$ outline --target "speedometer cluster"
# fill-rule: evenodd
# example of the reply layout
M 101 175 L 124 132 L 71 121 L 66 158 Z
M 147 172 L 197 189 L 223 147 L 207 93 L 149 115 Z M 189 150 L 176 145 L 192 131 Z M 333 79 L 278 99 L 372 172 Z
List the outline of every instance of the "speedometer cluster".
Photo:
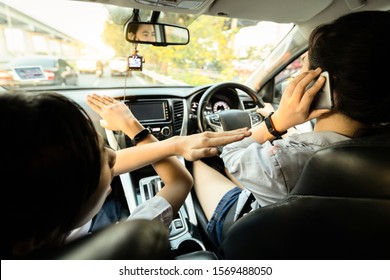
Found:
M 229 103 L 223 100 L 212 100 L 212 101 L 208 103 L 205 107 L 205 114 L 211 114 L 219 112 L 224 110 L 228 110 L 231 109 Z M 191 112 L 195 114 L 197 113 L 198 108 L 199 104 L 197 101 L 193 101 L 191 104 Z
M 216 102 L 213 105 L 212 109 L 213 113 L 215 113 L 225 110 L 229 110 L 230 108 L 230 107 L 227 102 L 221 100 Z
M 236 90 L 229 88 L 224 88 L 214 93 L 209 97 L 208 102 L 204 108 L 204 115 L 208 115 L 217 113 L 226 110 L 237 109 L 241 108 L 240 102 L 240 98 L 239 98 Z M 197 116 L 200 106 L 200 101 L 205 93 L 205 91 L 200 91 L 195 95 L 191 101 L 191 113 Z M 207 88 L 203 89 L 206 90 Z

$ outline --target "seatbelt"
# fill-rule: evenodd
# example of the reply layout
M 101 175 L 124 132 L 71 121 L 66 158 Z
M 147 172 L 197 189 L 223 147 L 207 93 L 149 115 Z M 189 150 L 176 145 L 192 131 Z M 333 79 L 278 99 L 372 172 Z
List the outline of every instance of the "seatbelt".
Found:
M 251 205 L 255 200 L 255 198 L 253 194 L 251 192 L 249 196 L 248 197 L 248 198 L 236 219 L 237 220 L 243 216 L 244 214 L 249 213 L 252 209 Z
M 224 238 L 231 227 L 234 223 L 235 222 L 245 214 L 250 212 L 252 209 L 251 205 L 255 200 L 255 198 L 251 192 L 250 195 L 249 195 L 236 220 L 234 220 L 236 210 L 237 206 L 238 200 L 231 206 L 226 215 L 224 222 L 222 236 L 224 240 Z

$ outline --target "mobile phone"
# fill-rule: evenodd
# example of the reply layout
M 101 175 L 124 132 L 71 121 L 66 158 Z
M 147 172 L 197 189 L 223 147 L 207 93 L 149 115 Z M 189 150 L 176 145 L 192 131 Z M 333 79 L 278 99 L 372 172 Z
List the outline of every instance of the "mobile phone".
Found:
M 143 57 L 138 55 L 132 55 L 128 57 L 128 64 L 129 70 L 136 71 L 142 71 Z
M 320 76 L 324 76 L 326 80 L 324 85 L 315 96 L 311 104 L 310 108 L 311 110 L 318 109 L 329 109 L 333 108 L 333 97 L 331 83 L 329 77 L 329 73 L 325 71 L 320 74 Z M 316 81 L 312 81 L 307 87 L 306 90 L 313 86 L 315 82 Z

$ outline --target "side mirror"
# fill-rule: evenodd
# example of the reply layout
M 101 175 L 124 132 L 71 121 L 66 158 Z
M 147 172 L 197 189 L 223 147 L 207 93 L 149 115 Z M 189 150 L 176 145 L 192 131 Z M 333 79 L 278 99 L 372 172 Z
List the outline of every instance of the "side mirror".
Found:
M 189 39 L 190 37 L 188 29 L 184 27 L 173 25 L 160 23 L 142 22 L 130 22 L 130 21 L 125 24 L 124 32 L 125 38 L 128 42 L 140 44 L 151 44 L 157 46 L 180 45 L 185 45 L 189 43 Z

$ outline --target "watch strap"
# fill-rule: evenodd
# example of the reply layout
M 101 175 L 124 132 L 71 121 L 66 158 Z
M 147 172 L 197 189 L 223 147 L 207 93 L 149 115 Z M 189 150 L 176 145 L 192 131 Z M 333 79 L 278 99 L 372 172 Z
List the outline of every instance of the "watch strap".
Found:
M 132 144 L 133 146 L 138 145 L 136 144 L 143 140 L 150 134 L 151 134 L 151 131 L 149 127 L 148 127 L 146 128 L 145 128 L 139 132 L 139 133 L 135 135 L 133 139 L 131 139 Z
M 274 112 L 271 112 L 264 120 L 264 121 L 269 132 L 271 134 L 277 138 L 279 138 L 283 135 L 287 133 L 287 130 L 282 132 L 280 132 L 276 130 L 272 121 L 271 116 L 272 116 Z

